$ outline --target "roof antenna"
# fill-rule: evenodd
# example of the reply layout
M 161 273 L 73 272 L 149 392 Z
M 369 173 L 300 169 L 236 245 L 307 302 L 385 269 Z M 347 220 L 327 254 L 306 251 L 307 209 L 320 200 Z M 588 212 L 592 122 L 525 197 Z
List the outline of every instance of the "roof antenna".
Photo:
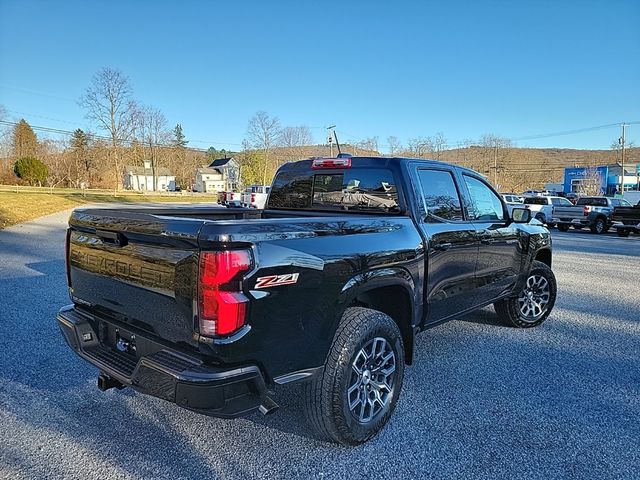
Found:
M 337 133 L 336 135 L 335 129 L 332 129 L 333 134 L 336 144 L 338 151 L 338 157 L 339 159 L 342 155 L 340 144 L 338 140 Z

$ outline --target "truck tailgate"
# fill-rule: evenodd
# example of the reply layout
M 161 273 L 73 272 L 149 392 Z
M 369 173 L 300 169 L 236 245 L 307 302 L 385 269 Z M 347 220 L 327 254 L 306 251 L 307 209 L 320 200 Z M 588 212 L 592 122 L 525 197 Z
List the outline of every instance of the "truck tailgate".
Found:
M 137 211 L 88 209 L 74 211 L 69 221 L 68 249 L 70 292 L 75 303 L 87 306 L 95 311 L 135 327 L 152 333 L 171 342 L 194 345 L 195 311 L 197 284 L 198 233 L 205 219 L 181 218 Z
M 569 221 L 575 219 L 581 219 L 581 220 L 585 218 L 583 206 L 555 206 L 553 212 L 554 212 L 553 217 L 560 220 Z

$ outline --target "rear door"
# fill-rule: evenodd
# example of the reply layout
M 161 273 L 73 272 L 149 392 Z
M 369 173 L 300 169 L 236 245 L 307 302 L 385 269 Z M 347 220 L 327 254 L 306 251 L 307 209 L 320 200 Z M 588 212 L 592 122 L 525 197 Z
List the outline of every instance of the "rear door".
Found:
M 427 249 L 426 302 L 428 306 L 427 323 L 438 322 L 475 306 L 477 301 L 474 291 L 476 287 L 474 278 L 478 251 L 478 241 L 474 225 L 468 221 L 464 212 L 457 182 L 452 170 L 444 168 L 419 168 L 415 171 L 420 196 L 418 225 L 426 239 Z
M 520 272 L 521 260 L 521 250 L 518 246 L 519 231 L 510 221 L 506 210 L 498 194 L 481 178 L 464 173 L 461 176 L 464 184 L 466 200 L 469 206 L 469 217 L 477 232 L 479 245 L 475 275 L 478 286 L 477 295 L 481 303 L 489 302 L 512 289 Z

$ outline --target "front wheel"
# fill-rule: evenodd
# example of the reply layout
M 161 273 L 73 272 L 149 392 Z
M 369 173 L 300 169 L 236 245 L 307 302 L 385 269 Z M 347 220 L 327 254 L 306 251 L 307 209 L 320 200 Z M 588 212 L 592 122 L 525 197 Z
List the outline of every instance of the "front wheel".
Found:
M 533 267 L 528 276 L 523 289 L 518 296 L 508 298 L 495 303 L 494 307 L 499 318 L 509 325 L 521 328 L 528 328 L 537 326 L 544 322 L 549 315 L 555 303 L 557 291 L 556 279 L 550 267 L 539 261 L 534 261 Z
M 347 445 L 361 444 L 373 437 L 388 421 L 392 414 L 402 387 L 404 371 L 404 349 L 401 334 L 397 324 L 388 316 L 379 311 L 360 307 L 353 307 L 345 310 L 337 330 L 322 373 L 305 386 L 305 410 L 310 425 L 318 438 Z
M 569 226 L 565 224 L 557 224 L 557 229 L 562 232 L 567 232 L 569 230 Z

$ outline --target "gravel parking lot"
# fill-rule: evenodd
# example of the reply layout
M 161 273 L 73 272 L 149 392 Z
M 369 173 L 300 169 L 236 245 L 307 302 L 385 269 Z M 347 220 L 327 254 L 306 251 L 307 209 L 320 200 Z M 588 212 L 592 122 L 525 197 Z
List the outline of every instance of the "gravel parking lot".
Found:
M 54 319 L 56 310 L 68 302 L 63 261 L 64 229 L 68 213 L 62 213 L 0 231 L 0 478 L 252 478 L 545 478 L 638 478 L 640 463 L 640 235 L 622 239 L 612 234 L 597 236 L 585 231 L 554 232 L 554 267 L 560 290 L 555 310 L 542 328 L 521 331 L 499 325 L 491 308 L 425 332 L 419 337 L 416 362 L 407 370 L 404 389 L 394 416 L 382 433 L 368 444 L 355 448 L 339 447 L 311 440 L 303 419 L 298 387 L 292 386 L 277 393 L 276 400 L 283 408 L 273 416 L 226 420 L 204 417 L 129 390 L 101 392 L 95 387 L 97 371 L 74 355 L 65 344 Z

